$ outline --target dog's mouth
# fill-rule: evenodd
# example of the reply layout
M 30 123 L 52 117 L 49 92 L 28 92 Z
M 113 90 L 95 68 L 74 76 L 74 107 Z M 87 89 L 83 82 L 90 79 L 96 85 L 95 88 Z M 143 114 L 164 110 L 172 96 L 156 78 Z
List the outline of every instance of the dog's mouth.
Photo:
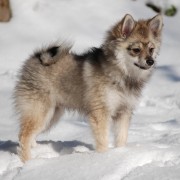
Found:
M 149 68 L 146 68 L 137 64 L 138 63 L 134 63 L 134 65 L 143 70 L 147 70 Z

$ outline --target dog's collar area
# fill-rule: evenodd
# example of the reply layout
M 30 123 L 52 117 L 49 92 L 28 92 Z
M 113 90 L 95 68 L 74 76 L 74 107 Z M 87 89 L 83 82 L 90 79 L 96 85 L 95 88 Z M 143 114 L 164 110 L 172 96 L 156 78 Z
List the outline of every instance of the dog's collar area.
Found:
M 141 69 L 146 70 L 147 70 L 145 67 L 141 66 L 136 63 L 134 63 L 134 65 Z

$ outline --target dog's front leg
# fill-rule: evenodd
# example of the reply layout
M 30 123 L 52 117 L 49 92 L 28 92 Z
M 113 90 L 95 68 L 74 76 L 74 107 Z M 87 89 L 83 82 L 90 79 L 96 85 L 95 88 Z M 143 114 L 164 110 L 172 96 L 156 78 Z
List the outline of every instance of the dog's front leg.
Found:
M 126 145 L 128 134 L 129 124 L 131 117 L 132 112 L 130 111 L 126 111 L 118 113 L 116 117 L 114 118 L 113 119 L 114 123 L 115 137 L 115 146 L 117 147 L 121 147 Z
M 103 152 L 107 150 L 108 148 L 108 124 L 109 124 L 107 116 L 105 111 L 103 110 L 97 110 L 95 111 L 89 115 L 89 118 L 93 133 L 95 138 L 96 144 L 96 150 L 99 152 Z

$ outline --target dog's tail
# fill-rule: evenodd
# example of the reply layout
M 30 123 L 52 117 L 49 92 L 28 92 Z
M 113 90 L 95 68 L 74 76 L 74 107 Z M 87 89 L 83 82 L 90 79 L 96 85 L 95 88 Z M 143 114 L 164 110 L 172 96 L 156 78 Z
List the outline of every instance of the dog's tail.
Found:
M 47 66 L 48 66 L 55 63 L 60 59 L 68 55 L 72 47 L 72 46 L 73 45 L 69 44 L 62 43 L 61 45 L 59 44 L 54 44 L 47 46 L 49 47 L 43 48 L 40 50 L 36 51 L 32 57 L 35 58 L 36 58 L 40 61 L 42 65 Z

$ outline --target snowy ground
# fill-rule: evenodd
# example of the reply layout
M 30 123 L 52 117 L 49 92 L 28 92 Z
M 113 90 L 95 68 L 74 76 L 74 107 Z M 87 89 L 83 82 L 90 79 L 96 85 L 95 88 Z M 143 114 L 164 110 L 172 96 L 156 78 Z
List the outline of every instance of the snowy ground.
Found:
M 153 11 L 145 7 L 143 0 L 132 1 L 128 0 L 54 0 L 31 0 L 27 1 L 17 0 L 12 0 L 13 18 L 10 23 L 0 23 L 0 179 L 5 180 L 51 179 L 66 180 L 118 180 L 122 179 L 127 180 L 180 180 L 180 66 L 180 13 L 173 17 L 164 17 L 164 33 L 163 44 L 160 55 L 158 58 L 158 66 L 150 82 L 144 91 L 139 105 L 133 117 L 129 133 L 128 143 L 126 147 L 117 149 L 112 148 L 113 141 L 109 143 L 111 148 L 108 152 L 101 154 L 94 152 L 93 147 L 93 140 L 89 126 L 84 117 L 80 117 L 75 113 L 69 114 L 67 113 L 56 127 L 48 133 L 38 136 L 39 145 L 32 151 L 33 155 L 33 159 L 23 165 L 17 155 L 17 151 L 18 143 L 17 139 L 18 129 L 17 117 L 14 115 L 11 97 L 16 78 L 16 74 L 22 63 L 33 51 L 36 48 L 57 40 L 64 39 L 74 41 L 74 50 L 79 52 L 91 46 L 97 46 L 102 42 L 105 31 L 115 22 L 127 13 L 131 14 L 136 18 L 148 18 L 155 15 Z M 166 5 L 172 2 L 180 8 L 180 3 L 176 0 L 166 1 Z M 164 1 L 159 1 L 161 5 Z

